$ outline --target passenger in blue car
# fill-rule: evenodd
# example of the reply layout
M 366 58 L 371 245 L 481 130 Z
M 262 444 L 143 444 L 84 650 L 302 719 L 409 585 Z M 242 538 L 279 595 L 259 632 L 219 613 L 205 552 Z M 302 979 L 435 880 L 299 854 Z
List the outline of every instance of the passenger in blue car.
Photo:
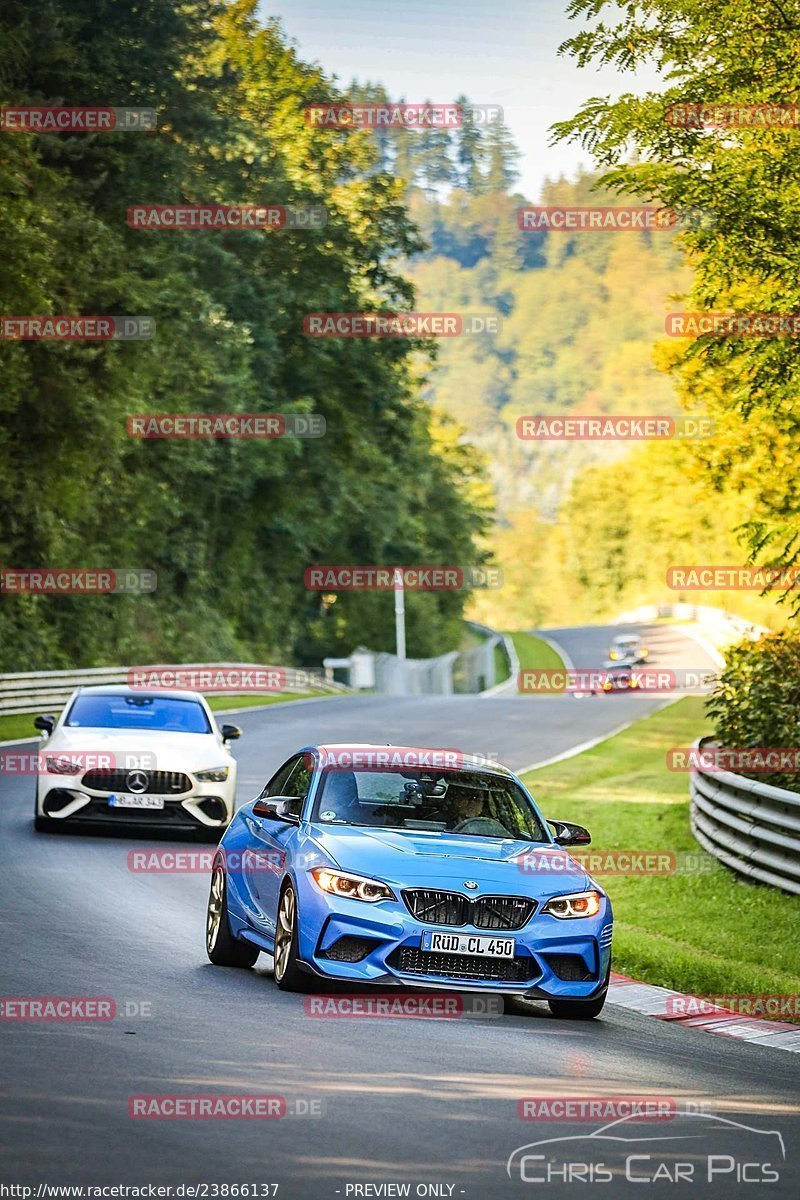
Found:
M 353 771 L 331 772 L 325 784 L 325 799 L 323 819 L 342 821 L 346 823 L 358 823 L 357 813 L 359 806 L 359 795 L 355 775 Z

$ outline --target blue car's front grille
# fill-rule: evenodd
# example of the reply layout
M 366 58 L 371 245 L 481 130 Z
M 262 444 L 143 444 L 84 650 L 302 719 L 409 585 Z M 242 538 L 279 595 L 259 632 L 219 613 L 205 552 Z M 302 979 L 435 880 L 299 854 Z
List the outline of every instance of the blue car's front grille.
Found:
M 469 917 L 469 902 L 465 896 L 450 892 L 425 889 L 403 891 L 403 897 L 408 909 L 418 920 L 433 924 L 459 926 L 467 925 Z
M 390 966 L 404 973 L 422 976 L 436 976 L 445 978 L 494 982 L 530 982 L 541 974 L 538 964 L 532 956 L 519 956 L 507 959 L 423 951 L 413 947 L 399 947 L 386 959 Z
M 536 901 L 528 898 L 514 897 L 490 896 L 474 903 L 473 910 L 473 922 L 478 928 L 494 930 L 519 929 L 530 919 L 537 907 Z
M 472 925 L 477 928 L 493 930 L 515 930 L 523 927 L 537 909 L 536 901 L 526 897 L 500 896 L 488 896 L 475 899 L 457 893 L 432 889 L 411 889 L 403 892 L 403 898 L 407 908 L 415 918 L 422 922 L 435 925 L 460 926 Z

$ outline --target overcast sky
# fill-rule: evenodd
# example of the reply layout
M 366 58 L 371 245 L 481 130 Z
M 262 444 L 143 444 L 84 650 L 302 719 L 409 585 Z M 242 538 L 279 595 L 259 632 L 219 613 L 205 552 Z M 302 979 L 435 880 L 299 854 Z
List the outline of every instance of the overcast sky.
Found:
M 545 176 L 573 175 L 581 163 L 592 166 L 584 151 L 573 145 L 548 146 L 548 125 L 573 114 L 583 101 L 593 96 L 645 90 L 657 85 L 655 75 L 621 75 L 612 70 L 579 69 L 570 58 L 557 55 L 557 46 L 579 26 L 565 17 L 566 0 L 386 0 L 261 0 L 262 16 L 278 16 L 304 59 L 317 61 L 345 85 L 353 78 L 383 83 L 392 99 L 450 101 L 463 92 L 476 104 L 499 104 L 504 110 L 506 121 L 522 153 L 520 189 L 535 200 Z

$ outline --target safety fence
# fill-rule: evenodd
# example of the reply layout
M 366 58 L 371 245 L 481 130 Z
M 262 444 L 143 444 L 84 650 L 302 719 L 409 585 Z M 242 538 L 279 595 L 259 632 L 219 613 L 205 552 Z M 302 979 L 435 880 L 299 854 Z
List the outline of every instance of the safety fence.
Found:
M 744 875 L 791 893 L 800 894 L 800 794 L 730 772 L 722 771 L 709 772 L 700 767 L 690 772 L 690 812 L 692 832 L 702 847 L 731 869 Z M 701 749 L 709 745 L 711 739 L 705 738 L 695 743 Z

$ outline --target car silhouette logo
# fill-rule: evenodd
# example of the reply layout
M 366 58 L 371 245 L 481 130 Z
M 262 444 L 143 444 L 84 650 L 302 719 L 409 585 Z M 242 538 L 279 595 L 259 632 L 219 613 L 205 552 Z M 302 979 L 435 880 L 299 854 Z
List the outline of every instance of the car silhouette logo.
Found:
M 464 885 L 466 889 L 471 890 L 477 890 L 479 886 L 477 882 L 472 880 L 467 880 Z
M 534 1182 L 524 1175 L 525 1152 L 546 1146 L 550 1147 L 566 1143 L 581 1153 L 586 1154 L 589 1146 L 602 1146 L 606 1153 L 611 1153 L 613 1145 L 625 1149 L 636 1145 L 652 1147 L 653 1154 L 657 1153 L 659 1143 L 670 1143 L 664 1154 L 679 1141 L 690 1141 L 695 1148 L 704 1137 L 727 1132 L 739 1138 L 742 1131 L 775 1140 L 771 1142 L 761 1142 L 762 1146 L 771 1145 L 780 1151 L 781 1160 L 786 1161 L 785 1143 L 780 1131 L 762 1129 L 712 1113 L 686 1111 L 673 1114 L 670 1121 L 686 1123 L 683 1128 L 671 1125 L 669 1133 L 661 1134 L 640 1131 L 630 1132 L 641 1118 L 635 1113 L 614 1120 L 588 1134 L 568 1135 L 531 1142 L 514 1150 L 507 1160 L 507 1174 L 512 1178 L 512 1167 L 519 1168 L 523 1181 Z M 540 1159 L 546 1156 L 540 1152 L 535 1157 Z
M 126 782 L 128 790 L 133 793 L 143 793 L 146 789 L 148 785 L 148 776 L 143 770 L 133 770 L 127 774 Z

